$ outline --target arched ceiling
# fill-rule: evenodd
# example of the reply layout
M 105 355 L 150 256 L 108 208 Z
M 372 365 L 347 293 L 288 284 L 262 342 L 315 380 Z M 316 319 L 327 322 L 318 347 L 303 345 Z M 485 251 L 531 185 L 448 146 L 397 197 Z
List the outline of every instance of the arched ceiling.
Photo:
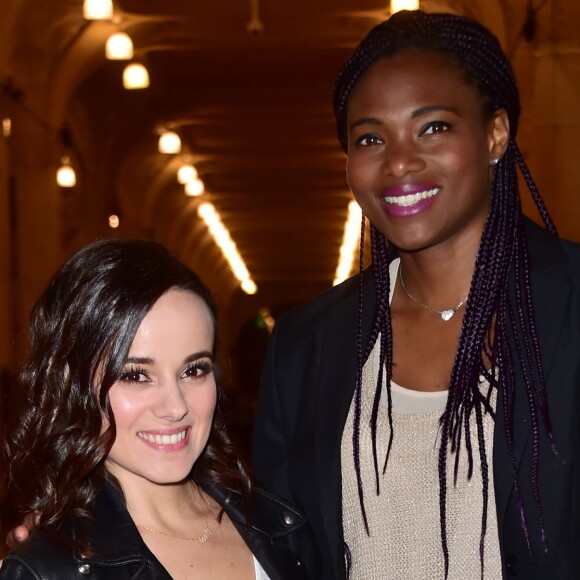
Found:
M 77 192 L 63 192 L 64 243 L 74 248 L 95 235 L 107 235 L 106 219 L 110 212 L 121 215 L 121 235 L 155 237 L 201 272 L 214 291 L 223 292 L 235 305 L 241 298 L 235 281 L 195 212 L 201 198 L 186 198 L 174 175 L 182 159 L 191 158 L 207 188 L 205 198 L 216 205 L 260 291 L 254 301 L 279 305 L 300 302 L 330 286 L 335 271 L 350 194 L 344 176 L 345 158 L 337 143 L 331 107 L 332 88 L 337 71 L 365 32 L 387 15 L 387 0 L 193 0 L 116 0 L 113 22 L 88 22 L 82 19 L 82 0 L 3 0 L 4 25 L 0 26 L 8 35 L 0 46 L 3 55 L 12 54 L 6 65 L 7 79 L 24 92 L 25 103 L 56 129 L 66 129 L 79 175 Z M 446 10 L 475 16 L 495 31 L 508 51 L 517 44 L 528 6 L 535 5 L 527 0 L 423 0 L 425 10 Z M 129 33 L 135 44 L 136 58 L 150 69 L 151 87 L 142 91 L 125 91 L 120 84 L 124 64 L 104 59 L 104 42 L 115 29 Z M 156 151 L 157 131 L 166 125 L 177 129 L 185 146 L 182 156 L 163 156 Z

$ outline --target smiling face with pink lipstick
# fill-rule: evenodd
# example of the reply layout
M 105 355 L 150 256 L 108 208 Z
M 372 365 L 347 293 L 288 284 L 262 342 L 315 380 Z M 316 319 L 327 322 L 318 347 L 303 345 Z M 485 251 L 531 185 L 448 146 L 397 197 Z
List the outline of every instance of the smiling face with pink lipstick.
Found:
M 488 211 L 491 184 L 490 161 L 501 153 L 498 136 L 507 133 L 507 116 L 501 109 L 490 116 L 485 114 L 482 96 L 473 83 L 468 83 L 460 70 L 437 53 L 416 51 L 403 52 L 392 57 L 379 59 L 358 81 L 349 98 L 347 114 L 348 148 L 347 177 L 355 197 L 375 227 L 381 231 L 390 242 L 402 250 L 412 251 L 427 248 L 447 241 L 471 239 L 474 247 L 478 245 Z
M 214 324 L 209 309 L 202 299 L 190 292 L 179 290 L 169 290 L 154 305 L 140 324 L 132 343 L 121 375 L 108 392 L 116 427 L 116 437 L 107 459 L 107 469 L 122 482 L 137 476 L 155 483 L 173 483 L 185 480 L 208 441 L 216 402 L 216 385 L 213 369 Z

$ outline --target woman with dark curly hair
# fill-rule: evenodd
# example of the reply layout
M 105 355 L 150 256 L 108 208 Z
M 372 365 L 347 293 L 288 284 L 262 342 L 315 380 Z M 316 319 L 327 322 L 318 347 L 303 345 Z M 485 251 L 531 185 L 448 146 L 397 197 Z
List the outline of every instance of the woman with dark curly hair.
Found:
M 266 485 L 307 513 L 324 559 L 323 579 L 498 579 L 518 575 L 526 580 L 579 579 L 580 571 L 580 247 L 559 239 L 515 142 L 521 106 L 512 69 L 495 36 L 476 22 L 457 15 L 404 11 L 376 26 L 362 41 L 337 78 L 334 102 L 339 140 L 347 155 L 347 179 L 370 224 L 372 267 L 355 277 L 279 320 L 272 337 L 258 405 L 254 447 L 255 469 Z M 516 171 L 519 167 L 547 228 L 536 226 L 522 214 Z
M 309 549 L 305 519 L 291 506 L 254 487 L 234 452 L 225 429 L 221 408 L 222 393 L 215 363 L 216 312 L 212 297 L 195 274 L 155 242 L 104 239 L 81 250 L 59 269 L 31 312 L 29 358 L 21 377 L 24 403 L 4 444 L 8 468 L 4 483 L 8 500 L 23 513 L 39 512 L 38 527 L 6 557 L 0 578 L 37 579 L 91 577 L 111 579 L 148 578 L 296 579 L 309 577 L 301 558 L 308 558 Z

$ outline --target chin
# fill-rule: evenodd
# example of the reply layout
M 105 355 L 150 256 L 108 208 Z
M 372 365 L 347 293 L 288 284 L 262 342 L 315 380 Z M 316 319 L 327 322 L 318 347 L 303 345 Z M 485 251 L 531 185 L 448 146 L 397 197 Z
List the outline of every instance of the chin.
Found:
M 191 470 L 191 469 L 187 470 L 178 470 L 180 471 L 165 470 L 161 472 L 146 473 L 142 474 L 144 478 L 156 484 L 163 485 L 178 484 L 188 480 Z

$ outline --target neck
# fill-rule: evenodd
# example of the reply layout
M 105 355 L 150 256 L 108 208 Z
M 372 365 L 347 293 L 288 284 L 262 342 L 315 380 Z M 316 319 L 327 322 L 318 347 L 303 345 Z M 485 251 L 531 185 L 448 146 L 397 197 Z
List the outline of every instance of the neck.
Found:
M 439 246 L 415 252 L 400 251 L 401 264 L 407 289 L 417 298 L 436 307 L 448 308 L 458 303 L 467 296 L 473 275 L 478 246 L 474 247 L 467 244 L 463 246 L 457 244 L 451 247 L 443 247 Z
M 145 522 L 154 527 L 159 527 L 163 529 L 170 529 L 180 522 L 188 523 L 193 518 L 208 515 L 209 510 L 206 495 L 188 479 L 180 482 L 167 484 L 157 484 L 137 475 L 124 472 L 120 473 L 115 469 L 110 469 L 111 473 L 117 477 L 126 499 L 127 508 L 133 520 L 138 523 Z

